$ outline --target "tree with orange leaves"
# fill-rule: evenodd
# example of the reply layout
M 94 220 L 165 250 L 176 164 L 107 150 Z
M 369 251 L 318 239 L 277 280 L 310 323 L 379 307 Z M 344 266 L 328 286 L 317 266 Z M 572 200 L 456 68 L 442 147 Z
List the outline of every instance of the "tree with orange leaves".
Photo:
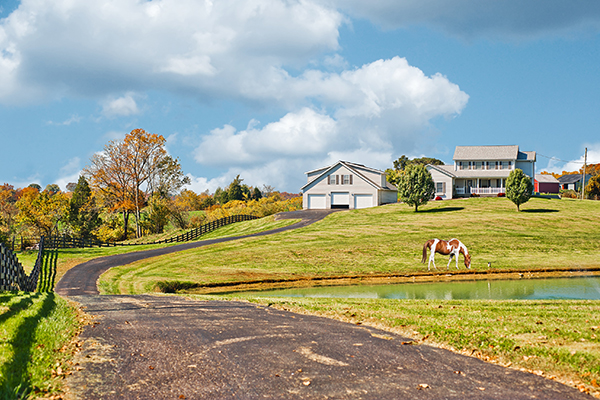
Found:
M 127 235 L 128 220 L 130 213 L 134 213 L 136 224 L 136 236 L 141 237 L 140 216 L 141 210 L 150 194 L 156 192 L 167 193 L 179 189 L 190 180 L 184 176 L 178 161 L 169 156 L 165 148 L 166 139 L 161 135 L 148 133 L 142 129 L 134 129 L 121 141 L 111 141 L 105 147 L 104 151 L 93 156 L 90 165 L 84 169 L 92 187 L 99 191 L 112 210 L 122 212 L 124 217 L 124 235 Z

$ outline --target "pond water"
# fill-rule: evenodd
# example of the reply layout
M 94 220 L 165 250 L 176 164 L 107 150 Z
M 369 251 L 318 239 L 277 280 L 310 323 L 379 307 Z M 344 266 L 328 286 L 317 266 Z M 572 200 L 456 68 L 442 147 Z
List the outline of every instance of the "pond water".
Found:
M 373 285 L 329 286 L 261 291 L 251 293 L 256 295 L 271 297 L 371 298 L 388 299 L 490 299 L 501 300 L 520 299 L 524 300 L 547 299 L 600 300 L 600 277 L 579 277 L 575 278 L 558 278 L 506 280 L 472 281 L 451 281 L 431 283 L 412 283 Z

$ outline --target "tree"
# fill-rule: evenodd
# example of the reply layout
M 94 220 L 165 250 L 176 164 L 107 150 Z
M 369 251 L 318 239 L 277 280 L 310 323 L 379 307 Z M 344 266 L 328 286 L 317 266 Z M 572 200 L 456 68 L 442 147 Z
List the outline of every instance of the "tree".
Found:
M 105 197 L 112 203 L 112 209 L 123 211 L 126 233 L 129 213 L 134 212 L 136 223 L 136 236 L 141 237 L 140 215 L 147 198 L 157 191 L 165 195 L 180 189 L 184 184 L 189 183 L 189 179 L 183 175 L 179 162 L 168 155 L 165 146 L 166 141 L 163 136 L 148 133 L 142 129 L 134 129 L 121 141 L 111 141 L 105 147 L 104 151 L 93 156 L 91 160 L 91 165 L 84 170 L 90 181 L 91 185 L 101 191 Z
M 259 200 L 262 198 L 262 194 L 259 188 L 257 187 L 256 186 L 253 190 L 251 197 L 252 200 Z
M 48 185 L 47 185 L 44 191 L 48 193 L 51 196 L 60 192 L 61 191 L 59 186 L 56 184 L 50 184 Z
M 17 192 L 12 185 L 6 184 L 0 186 L 0 242 L 8 243 L 10 236 L 14 234 L 15 224 L 15 218 L 18 213 L 18 209 L 15 204 L 17 200 Z
M 406 167 L 411 164 L 415 164 L 426 165 L 430 164 L 435 165 L 444 165 L 444 162 L 438 159 L 429 157 L 413 158 L 412 160 L 405 155 L 403 155 L 393 162 L 393 169 L 397 171 L 404 171 Z
M 74 188 L 72 197 L 69 203 L 68 218 L 69 223 L 75 232 L 77 236 L 83 239 L 87 239 L 92 237 L 92 231 L 98 227 L 102 222 L 99 216 L 99 210 L 92 192 L 87 181 L 84 176 L 80 176 L 78 182 Z
M 64 194 L 60 193 L 51 196 L 45 191 L 41 193 L 35 188 L 28 188 L 23 190 L 22 196 L 16 203 L 19 213 L 16 218 L 17 224 L 24 228 L 31 228 L 35 230 L 36 234 L 41 235 L 50 236 L 54 233 L 58 233 L 58 226 L 59 222 L 65 219 L 67 213 L 68 199 Z
M 408 164 L 399 179 L 398 186 L 399 197 L 402 201 L 410 206 L 415 206 L 415 212 L 418 212 L 418 208 L 419 206 L 427 203 L 433 196 L 435 192 L 435 187 L 433 179 L 431 175 L 424 165 L 414 164 Z
M 227 191 L 228 191 L 228 201 L 239 200 L 244 200 L 244 198 L 241 183 L 244 180 L 240 178 L 240 175 L 237 175 L 234 179 L 230 184 Z
M 586 184 L 585 193 L 587 194 L 588 198 L 595 199 L 597 200 L 600 199 L 600 175 L 594 175 L 589 181 L 587 185 Z
M 512 171 L 506 181 L 506 197 L 512 201 L 517 207 L 517 211 L 520 211 L 520 205 L 523 204 L 529 200 L 533 192 L 534 187 L 530 178 L 524 174 L 522 170 L 517 168 Z

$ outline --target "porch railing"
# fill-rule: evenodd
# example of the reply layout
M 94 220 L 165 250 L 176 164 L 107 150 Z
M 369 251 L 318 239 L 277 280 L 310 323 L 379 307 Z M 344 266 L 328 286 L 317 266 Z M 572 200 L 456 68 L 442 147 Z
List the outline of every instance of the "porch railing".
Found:
M 484 188 L 477 188 L 473 187 L 471 188 L 470 189 L 470 193 L 473 194 L 480 194 L 478 195 L 485 194 L 494 194 L 505 193 L 505 188 L 492 187 Z

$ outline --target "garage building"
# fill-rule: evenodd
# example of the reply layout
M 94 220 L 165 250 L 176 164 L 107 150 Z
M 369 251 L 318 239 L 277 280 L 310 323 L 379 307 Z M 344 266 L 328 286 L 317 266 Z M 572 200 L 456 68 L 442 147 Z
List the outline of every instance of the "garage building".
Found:
M 362 165 L 344 161 L 339 161 L 333 165 L 306 172 L 308 183 L 301 190 L 303 194 L 303 209 L 329 209 L 334 208 L 357 209 L 370 207 L 397 202 L 397 188 L 391 184 L 387 182 L 385 172 Z

